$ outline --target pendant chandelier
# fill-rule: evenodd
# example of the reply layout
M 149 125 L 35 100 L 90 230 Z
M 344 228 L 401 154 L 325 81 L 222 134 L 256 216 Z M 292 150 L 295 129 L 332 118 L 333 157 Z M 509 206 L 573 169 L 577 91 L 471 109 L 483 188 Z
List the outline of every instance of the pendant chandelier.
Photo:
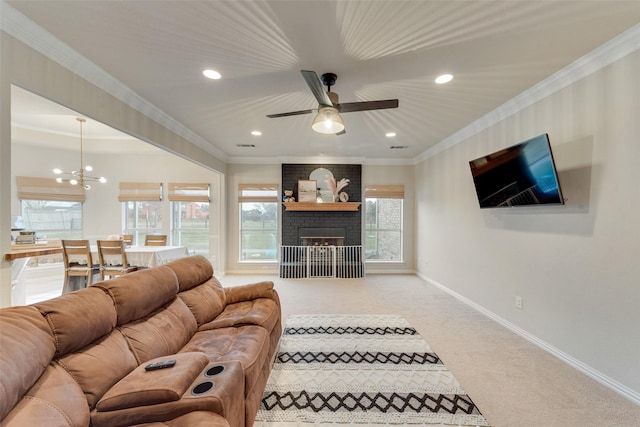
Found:
M 104 177 L 98 177 L 87 175 L 84 172 L 92 172 L 93 170 L 92 166 L 88 165 L 84 165 L 83 158 L 83 124 L 87 120 L 79 117 L 75 119 L 80 123 L 80 167 L 78 170 L 74 170 L 70 172 L 65 172 L 58 168 L 53 169 L 54 174 L 59 175 L 63 175 L 56 178 L 56 182 L 61 183 L 67 182 L 72 185 L 80 185 L 86 190 L 91 190 L 91 182 L 107 183 L 107 179 Z

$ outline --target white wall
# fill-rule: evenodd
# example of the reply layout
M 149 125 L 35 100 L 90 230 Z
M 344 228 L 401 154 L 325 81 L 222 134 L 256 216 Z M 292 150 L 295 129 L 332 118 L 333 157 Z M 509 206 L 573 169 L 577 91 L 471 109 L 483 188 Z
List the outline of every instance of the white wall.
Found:
M 163 200 L 167 200 L 168 182 L 188 182 L 207 183 L 211 184 L 210 223 L 209 241 L 210 245 L 210 258 L 216 271 L 221 270 L 223 260 L 221 246 L 223 242 L 222 231 L 223 200 L 221 196 L 221 174 L 204 168 L 158 149 L 154 154 L 135 155 L 97 154 L 84 153 L 85 162 L 94 166 L 95 173 L 109 178 L 107 184 L 94 184 L 92 189 L 86 192 L 86 201 L 83 205 L 83 223 L 84 237 L 91 240 L 101 239 L 113 234 L 121 234 L 123 230 L 122 204 L 118 200 L 119 182 L 163 182 Z M 77 160 L 78 152 L 19 144 L 12 144 L 12 187 L 11 210 L 15 216 L 20 213 L 20 203 L 16 193 L 15 176 L 32 176 L 53 178 L 52 168 L 59 166 L 67 170 L 72 168 Z M 163 205 L 163 233 L 170 236 L 170 203 L 166 201 Z
M 638 257 L 640 206 L 638 186 L 640 182 L 640 73 L 640 51 L 636 52 L 581 80 L 421 163 L 416 167 L 417 197 L 417 266 L 419 274 L 449 289 L 548 344 L 578 363 L 584 363 L 591 376 L 604 375 L 603 382 L 612 381 L 614 387 L 635 399 L 640 399 L 640 261 Z M 468 161 L 545 132 L 549 134 L 564 194 L 567 206 L 479 210 Z M 523 310 L 515 308 L 515 295 L 523 297 Z

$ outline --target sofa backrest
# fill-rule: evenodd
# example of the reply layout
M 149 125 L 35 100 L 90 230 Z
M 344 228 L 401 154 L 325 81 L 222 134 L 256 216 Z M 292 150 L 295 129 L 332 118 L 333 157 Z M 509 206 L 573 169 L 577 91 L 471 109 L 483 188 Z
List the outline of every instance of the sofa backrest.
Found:
M 92 287 L 104 289 L 112 298 L 117 312 L 117 325 L 124 325 L 137 320 L 143 318 L 174 299 L 178 291 L 178 284 L 176 276 L 172 270 L 164 266 L 142 270 L 92 285 Z
M 83 392 L 90 408 L 94 405 L 109 388 L 137 366 L 135 358 L 122 334 L 116 329 L 117 317 L 116 308 L 110 295 L 101 287 L 92 286 L 79 291 L 65 294 L 60 297 L 34 304 L 49 325 L 55 340 L 55 363 L 59 364 L 73 378 L 74 382 Z
M 165 266 L 172 269 L 176 275 L 179 286 L 179 292 L 185 291 L 204 283 L 208 280 L 213 277 L 213 268 L 210 262 L 204 257 L 200 255 L 196 255 L 196 256 L 184 257 L 165 264 Z
M 198 326 L 211 321 L 223 311 L 226 304 L 226 298 L 224 290 L 219 282 L 213 275 L 213 269 L 211 263 L 203 256 L 197 255 L 176 260 L 165 265 L 173 270 L 178 278 L 179 288 L 179 297 L 184 301 L 191 311 L 196 319 Z
M 2 380 L 0 384 L 0 420 L 4 419 L 28 389 L 32 387 L 45 370 L 54 356 L 56 348 L 53 335 L 46 321 L 35 307 L 26 306 L 3 308 L 0 312 L 0 366 L 2 370 Z
M 209 322 L 219 315 L 224 309 L 226 305 L 226 295 L 223 288 L 220 283 L 215 277 L 211 277 L 206 281 L 198 286 L 185 291 L 180 292 L 178 295 L 190 309 L 197 322 L 198 327 Z
M 53 299 L 34 304 L 44 317 L 49 325 L 55 339 L 56 358 L 79 350 L 111 332 L 116 325 L 116 311 L 112 299 L 102 289 L 90 287 L 80 291 L 68 293 Z
M 126 340 L 138 364 L 160 356 L 177 353 L 195 333 L 197 326 L 195 318 L 183 301 L 177 298 L 178 284 L 177 277 L 171 268 L 163 266 L 151 269 L 143 270 L 93 285 L 104 289 L 114 300 L 118 315 L 118 328 Z

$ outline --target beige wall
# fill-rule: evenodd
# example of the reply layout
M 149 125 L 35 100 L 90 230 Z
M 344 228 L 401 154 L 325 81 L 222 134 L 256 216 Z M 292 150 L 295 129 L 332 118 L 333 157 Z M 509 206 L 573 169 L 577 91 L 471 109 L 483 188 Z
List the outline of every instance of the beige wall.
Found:
M 585 366 L 594 377 L 603 374 L 604 382 L 613 380 L 618 390 L 631 389 L 630 394 L 640 398 L 640 341 L 638 333 L 640 322 L 640 264 L 638 256 L 640 201 L 638 196 L 640 145 L 640 51 L 632 54 L 517 113 L 418 165 L 415 174 L 417 204 L 417 266 L 419 274 L 443 286 L 481 308 L 557 350 L 559 354 Z M 479 210 L 467 161 L 546 132 L 549 134 L 564 194 L 567 206 Z M 523 310 L 515 308 L 515 296 L 523 297 Z

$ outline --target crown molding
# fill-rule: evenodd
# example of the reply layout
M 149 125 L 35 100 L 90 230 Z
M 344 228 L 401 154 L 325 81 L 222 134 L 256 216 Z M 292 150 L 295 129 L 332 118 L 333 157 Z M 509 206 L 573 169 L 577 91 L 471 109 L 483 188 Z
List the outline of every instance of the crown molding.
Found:
M 426 150 L 415 159 L 415 164 L 422 162 L 481 132 L 564 88 L 640 49 L 640 24 L 637 24 L 604 44 L 555 73 L 463 128 Z
M 228 164 L 281 164 L 285 163 L 316 164 L 354 164 L 371 165 L 392 166 L 396 165 L 401 166 L 413 166 L 416 164 L 415 159 L 389 159 L 345 157 L 327 157 L 323 156 L 309 157 L 235 157 L 231 156 L 228 160 Z
M 228 155 L 143 98 L 123 83 L 44 29 L 15 9 L 3 0 L 0 0 L 0 30 L 6 33 L 104 91 L 200 148 L 226 162 L 228 159 Z

